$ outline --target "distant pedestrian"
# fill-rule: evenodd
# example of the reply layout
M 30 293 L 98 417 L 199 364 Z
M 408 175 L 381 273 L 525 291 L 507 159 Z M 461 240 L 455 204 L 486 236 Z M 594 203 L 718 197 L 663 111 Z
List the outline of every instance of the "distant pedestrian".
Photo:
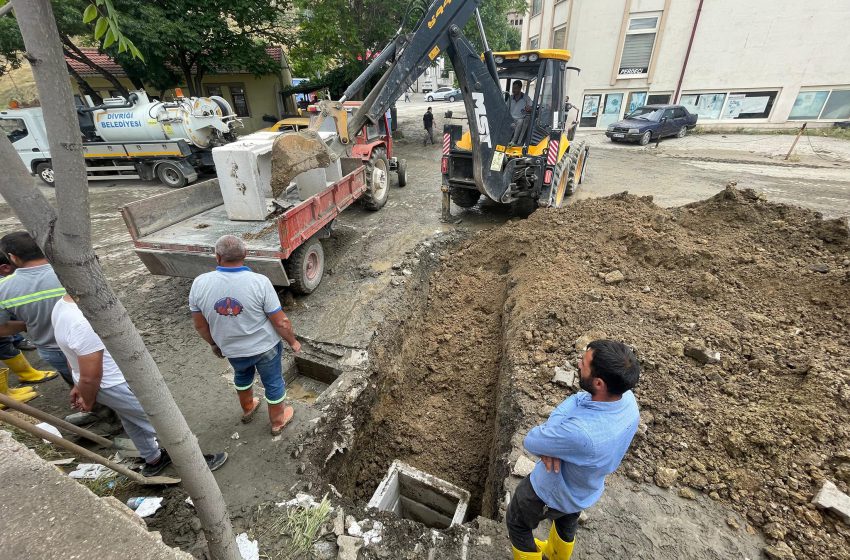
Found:
M 433 134 L 434 119 L 431 107 L 428 107 L 426 112 L 423 116 L 423 122 L 426 134 L 423 141 L 423 146 L 427 145 L 430 140 L 431 145 L 435 144 Z
M 70 395 L 72 407 L 85 412 L 90 412 L 96 403 L 109 407 L 117 414 L 125 430 L 146 463 L 140 472 L 145 476 L 155 476 L 161 473 L 172 461 L 166 450 L 160 448 L 156 438 L 156 433 L 141 405 L 127 383 L 122 373 L 99 337 L 72 298 L 66 295 L 55 303 L 51 317 L 57 343 L 71 366 L 74 382 Z M 204 455 L 210 469 L 215 470 L 225 463 L 228 454 L 222 452 Z
M 253 272 L 244 263 L 247 253 L 244 241 L 232 235 L 225 235 L 218 239 L 215 246 L 217 269 L 196 278 L 190 291 L 189 304 L 195 327 L 202 338 L 210 344 L 215 355 L 227 358 L 234 370 L 234 382 L 243 413 L 242 423 L 250 422 L 259 407 L 259 399 L 253 397 L 253 386 L 256 372 L 260 375 L 265 390 L 272 435 L 278 435 L 294 416 L 294 409 L 284 403 L 286 393 L 281 361 L 283 349 L 282 337 L 297 354 L 302 347 L 296 339 L 290 322 L 282 310 L 276 291 L 267 277 Z
M 531 474 L 520 482 L 511 499 L 506 514 L 506 522 L 515 560 L 569 559 L 572 554 L 580 512 L 597 502 L 603 493 L 605 477 L 615 471 L 621 462 L 637 430 L 640 418 L 636 399 L 631 390 L 639 381 L 640 367 L 634 352 L 623 343 L 611 340 L 595 340 L 582 352 L 579 362 L 581 392 L 566 399 L 553 411 L 546 422 L 530 430 L 524 441 L 525 450 L 541 458 Z M 552 523 L 547 541 L 535 541 L 532 532 L 543 519 L 551 519 Z
M 411 98 L 410 94 L 411 92 L 409 87 L 405 92 L 404 95 L 404 102 L 410 102 Z

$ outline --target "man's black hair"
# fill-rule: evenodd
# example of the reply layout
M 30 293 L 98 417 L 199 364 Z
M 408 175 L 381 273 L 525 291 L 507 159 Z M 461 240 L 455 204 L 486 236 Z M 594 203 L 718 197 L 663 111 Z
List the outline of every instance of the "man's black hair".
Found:
M 17 231 L 8 234 L 0 238 L 0 249 L 8 255 L 14 255 L 24 262 L 46 258 L 44 254 L 30 234 L 25 231 Z
M 0 250 L 0 266 L 1 266 L 5 265 L 14 266 L 8 256 L 4 251 Z
M 640 371 L 640 365 L 634 351 L 627 345 L 618 341 L 601 339 L 591 342 L 587 348 L 593 350 L 592 360 L 590 366 L 592 376 L 600 378 L 605 382 L 609 393 L 620 395 L 635 387 L 639 381 Z

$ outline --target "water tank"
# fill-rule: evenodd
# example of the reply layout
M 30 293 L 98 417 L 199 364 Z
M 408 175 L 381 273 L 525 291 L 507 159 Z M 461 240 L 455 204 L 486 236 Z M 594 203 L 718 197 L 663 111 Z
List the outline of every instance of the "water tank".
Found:
M 171 102 L 150 101 L 145 91 L 132 92 L 128 101 L 122 97 L 108 99 L 98 108 L 92 112 L 96 133 L 105 142 L 132 142 L 182 139 L 199 148 L 207 148 L 225 143 L 234 138 L 227 138 L 235 127 L 241 125 L 226 100 L 218 96 L 181 98 Z

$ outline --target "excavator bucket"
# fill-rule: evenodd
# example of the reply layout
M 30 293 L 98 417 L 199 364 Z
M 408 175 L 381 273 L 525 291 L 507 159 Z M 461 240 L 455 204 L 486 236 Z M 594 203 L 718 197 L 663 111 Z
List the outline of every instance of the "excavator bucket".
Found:
M 271 185 L 273 197 L 278 198 L 282 195 L 291 182 L 301 173 L 314 169 L 326 167 L 331 163 L 331 153 L 327 146 L 320 136 L 318 132 L 309 129 L 294 133 L 283 134 L 274 141 L 272 148 L 271 173 Z

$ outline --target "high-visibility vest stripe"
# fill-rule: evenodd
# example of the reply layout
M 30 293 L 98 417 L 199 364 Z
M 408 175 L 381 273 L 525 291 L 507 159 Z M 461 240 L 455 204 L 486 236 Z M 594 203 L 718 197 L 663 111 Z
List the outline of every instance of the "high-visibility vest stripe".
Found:
M 61 287 L 37 292 L 0 301 L 0 307 L 8 308 L 15 307 L 56 297 L 63 297 L 66 293 L 66 289 Z

